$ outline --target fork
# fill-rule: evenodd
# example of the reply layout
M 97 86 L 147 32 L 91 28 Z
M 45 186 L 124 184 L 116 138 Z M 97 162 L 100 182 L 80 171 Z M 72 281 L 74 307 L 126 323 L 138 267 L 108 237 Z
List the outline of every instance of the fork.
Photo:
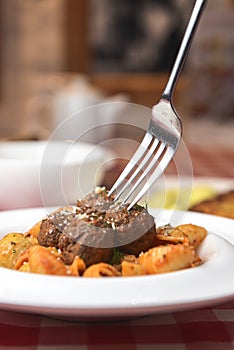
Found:
M 176 84 L 187 55 L 206 0 L 196 0 L 195 4 L 182 41 L 166 86 L 161 98 L 157 104 L 153 106 L 149 125 L 146 133 L 138 148 L 110 190 L 109 195 L 116 191 L 115 202 L 119 199 L 122 194 L 126 193 L 121 202 L 124 206 L 133 195 L 133 197 L 127 208 L 129 210 L 140 200 L 153 184 L 163 173 L 172 159 L 178 147 L 182 133 L 182 123 L 178 115 L 173 106 L 172 99 Z

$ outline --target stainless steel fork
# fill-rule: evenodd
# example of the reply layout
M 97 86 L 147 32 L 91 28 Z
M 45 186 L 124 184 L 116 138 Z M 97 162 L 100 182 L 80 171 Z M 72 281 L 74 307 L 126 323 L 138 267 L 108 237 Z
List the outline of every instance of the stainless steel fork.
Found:
M 159 102 L 152 109 L 151 117 L 148 129 L 141 143 L 132 157 L 110 190 L 109 195 L 116 191 L 115 202 L 123 195 L 122 204 L 126 204 L 131 199 L 128 210 L 142 198 L 152 185 L 162 174 L 172 159 L 176 151 L 180 141 L 182 132 L 182 123 L 172 104 L 172 99 L 177 80 L 179 76 L 190 46 L 194 34 L 206 0 L 196 0 L 194 7 L 173 67 L 167 84 Z

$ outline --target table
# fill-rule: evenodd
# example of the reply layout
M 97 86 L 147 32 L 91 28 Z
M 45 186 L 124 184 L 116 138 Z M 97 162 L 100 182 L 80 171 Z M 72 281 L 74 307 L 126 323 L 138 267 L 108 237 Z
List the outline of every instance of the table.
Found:
M 55 319 L 39 315 L 18 313 L 10 311 L 0 310 L 0 349 L 23 350 L 71 350 L 75 349 L 82 350 L 155 350 L 228 350 L 234 349 L 234 300 L 221 304 L 199 309 L 141 317 L 129 320 L 101 322 L 74 322 Z M 209 176 L 233 178 L 234 172 L 234 148 L 224 144 L 219 145 L 207 142 L 207 147 L 198 142 L 188 143 L 188 148 L 192 159 L 195 176 Z M 121 163 L 109 171 L 109 179 L 113 179 L 121 169 Z
M 200 350 L 204 349 L 211 350 L 232 350 L 234 347 L 234 301 L 208 308 L 144 317 L 126 321 L 99 323 L 77 323 L 59 320 L 36 315 L 28 315 L 4 311 L 0 311 L 0 349 L 41 350 L 43 349 L 52 350 L 56 349 L 61 350 L 109 350 L 113 349 L 120 350 Z

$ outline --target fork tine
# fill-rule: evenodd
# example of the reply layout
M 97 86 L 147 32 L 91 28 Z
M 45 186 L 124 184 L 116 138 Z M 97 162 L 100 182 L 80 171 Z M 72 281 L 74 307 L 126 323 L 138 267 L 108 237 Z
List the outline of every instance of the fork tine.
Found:
M 131 176 L 115 197 L 115 202 L 127 188 L 129 186 L 130 186 L 133 181 L 149 160 L 152 155 L 153 157 L 153 154 L 156 149 L 158 144 L 159 144 L 159 140 L 158 139 L 154 139 L 153 143 L 151 145 L 146 154 L 138 165 L 136 169 L 132 174 Z
M 123 199 L 122 203 L 125 204 L 139 185 L 140 185 L 144 178 L 146 178 L 146 175 L 150 173 L 150 172 L 153 168 L 161 155 L 162 154 L 164 149 L 165 149 L 165 144 L 161 143 L 155 155 L 153 155 L 152 159 L 146 168 L 138 179 L 135 183 L 131 189 L 127 194 L 125 198 Z
M 161 176 L 161 175 L 164 171 L 168 165 L 173 156 L 174 152 L 174 150 L 172 147 L 168 147 L 161 160 L 160 161 L 160 162 L 150 177 L 136 197 L 135 197 L 129 205 L 127 209 L 130 210 L 134 204 L 136 204 L 143 196 L 157 179 L 157 178 Z M 147 174 L 147 169 L 146 172 Z
M 153 136 L 151 133 L 147 132 L 144 137 L 141 143 L 132 157 L 118 178 L 112 187 L 109 192 L 109 196 L 110 195 L 121 185 L 124 180 L 134 167 L 144 155 L 147 150 L 148 150 L 148 146 L 149 146 L 153 138 Z

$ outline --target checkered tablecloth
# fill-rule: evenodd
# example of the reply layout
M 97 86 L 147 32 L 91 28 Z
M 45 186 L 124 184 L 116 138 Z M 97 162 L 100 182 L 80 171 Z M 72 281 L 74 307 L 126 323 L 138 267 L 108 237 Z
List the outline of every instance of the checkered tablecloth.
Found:
M 0 311 L 0 349 L 39 350 L 75 350 L 109 350 L 113 349 L 118 350 L 221 350 L 230 350 L 234 349 L 234 301 L 208 308 L 196 309 L 196 310 L 156 315 L 134 319 L 126 321 L 86 323 L 63 321 L 42 316 L 21 314 L 12 312 Z
M 234 122 L 226 123 L 218 123 L 211 120 L 204 121 L 199 120 L 189 122 L 184 131 L 185 143 L 190 155 L 193 165 L 194 175 L 197 176 L 234 178 Z
M 222 147 L 215 147 L 215 145 L 205 148 L 191 145 L 189 148 L 191 159 L 192 160 L 194 176 L 218 177 L 223 178 L 234 178 L 234 138 L 233 140 L 233 144 L 232 148 Z

